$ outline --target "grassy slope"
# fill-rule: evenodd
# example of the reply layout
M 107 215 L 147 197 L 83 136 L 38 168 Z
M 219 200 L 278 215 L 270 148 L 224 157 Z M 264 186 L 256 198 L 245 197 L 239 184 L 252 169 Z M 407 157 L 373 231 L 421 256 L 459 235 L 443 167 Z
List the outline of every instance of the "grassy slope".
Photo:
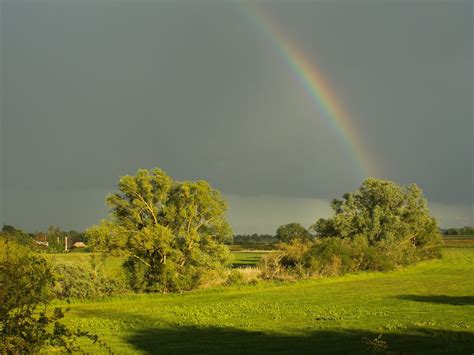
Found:
M 232 287 L 198 291 L 184 294 L 152 295 L 136 295 L 91 302 L 75 303 L 66 317 L 67 323 L 96 333 L 118 353 L 223 353 L 253 353 L 366 352 L 370 348 L 362 338 L 375 339 L 380 333 L 389 350 L 399 352 L 446 352 L 471 354 L 474 347 L 474 287 L 472 275 L 474 268 L 474 248 L 445 249 L 443 260 L 431 261 L 390 273 L 370 273 L 318 280 L 311 280 L 292 283 L 276 283 L 266 282 L 253 286 Z M 96 346 L 85 350 L 97 351 Z

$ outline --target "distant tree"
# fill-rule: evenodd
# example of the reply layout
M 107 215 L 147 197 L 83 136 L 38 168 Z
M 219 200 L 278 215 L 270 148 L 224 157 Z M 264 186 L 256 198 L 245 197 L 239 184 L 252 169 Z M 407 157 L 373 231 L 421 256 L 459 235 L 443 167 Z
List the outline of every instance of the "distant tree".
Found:
M 459 228 L 453 228 L 445 229 L 443 232 L 444 235 L 456 235 L 473 236 L 474 234 L 474 227 L 466 226 L 465 227 Z
M 290 224 L 283 225 L 279 227 L 276 232 L 276 238 L 281 242 L 288 243 L 294 240 L 307 241 L 312 239 L 310 232 L 299 223 L 288 223 Z
M 68 238 L 68 244 L 73 244 L 76 242 L 82 242 L 87 243 L 87 239 L 85 234 L 84 232 L 80 232 L 73 230 L 72 230 L 65 233 Z
M 217 190 L 212 189 L 206 181 L 188 181 L 180 182 L 174 181 L 160 169 L 139 170 L 135 176 L 125 176 L 120 179 L 118 192 L 107 197 L 107 203 L 111 210 L 110 218 L 91 228 L 87 232 L 89 242 L 98 249 L 107 250 L 121 250 L 127 252 L 130 256 L 126 264 L 131 276 L 131 285 L 135 290 L 160 291 L 168 291 L 193 288 L 199 283 L 204 274 L 213 270 L 217 270 L 230 260 L 227 247 L 222 244 L 230 239 L 232 234 L 230 227 L 225 218 L 226 204 Z
M 7 233 L 13 233 L 17 231 L 17 230 L 14 226 L 10 225 L 3 224 L 2 231 L 2 232 Z
M 65 247 L 64 243 L 64 239 L 67 234 L 58 227 L 56 226 L 50 226 L 47 231 L 46 234 L 47 239 L 48 243 L 48 251 L 51 252 L 60 252 L 64 251 Z
M 338 237 L 344 239 L 354 239 L 359 236 L 366 238 L 369 244 L 384 243 L 389 249 L 404 248 L 410 246 L 421 249 L 428 254 L 433 253 L 438 255 L 441 242 L 440 235 L 436 220 L 430 215 L 427 204 L 420 188 L 414 184 L 407 186 L 401 186 L 390 181 L 371 178 L 365 180 L 358 191 L 344 194 L 342 199 L 334 199 L 331 204 L 335 213 L 333 217 L 328 219 L 319 219 L 311 228 L 321 237 Z
M 20 229 L 18 229 L 11 225 L 6 225 L 4 224 L 2 228 L 2 232 L 1 234 L 9 238 L 10 241 L 14 241 L 19 244 L 26 245 L 30 244 L 32 240 L 30 236 L 26 233 Z

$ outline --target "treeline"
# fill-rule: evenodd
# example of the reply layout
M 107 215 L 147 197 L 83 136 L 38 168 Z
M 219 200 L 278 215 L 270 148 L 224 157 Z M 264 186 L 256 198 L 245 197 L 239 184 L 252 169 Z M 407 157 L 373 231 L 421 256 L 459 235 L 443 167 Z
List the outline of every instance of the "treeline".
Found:
M 232 244 L 236 245 L 249 244 L 273 244 L 277 242 L 278 241 L 276 237 L 276 236 L 268 234 L 259 234 L 256 233 L 252 234 L 244 234 L 234 235 L 233 237 Z
M 230 244 L 230 248 L 234 251 L 241 250 L 271 250 L 275 248 L 275 244 L 279 241 L 276 236 L 268 234 L 261 234 L 253 233 L 255 234 L 241 235 L 234 235 Z
M 474 227 L 468 226 L 467 226 L 460 228 L 456 228 L 442 229 L 442 234 L 448 236 L 458 236 L 456 235 L 463 236 L 474 236 Z

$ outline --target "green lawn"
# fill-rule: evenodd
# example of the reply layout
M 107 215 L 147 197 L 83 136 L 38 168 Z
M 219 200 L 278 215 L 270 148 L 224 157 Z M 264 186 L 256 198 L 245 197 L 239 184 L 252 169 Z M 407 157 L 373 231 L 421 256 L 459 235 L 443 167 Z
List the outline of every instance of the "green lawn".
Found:
M 233 251 L 232 254 L 233 258 L 232 265 L 234 268 L 239 267 L 245 267 L 254 266 L 259 262 L 261 257 L 268 252 L 256 251 L 245 251 L 239 252 Z
M 109 299 L 74 303 L 66 317 L 66 323 L 97 334 L 117 353 L 228 353 L 304 353 L 353 352 L 365 353 L 378 347 L 394 352 L 473 354 L 474 343 L 474 248 L 446 248 L 442 260 L 427 262 L 401 270 L 387 273 L 365 273 L 334 278 L 286 283 L 263 282 L 256 285 L 223 287 L 180 294 L 133 295 Z M 90 352 L 100 351 L 95 345 L 83 349 Z M 373 341 L 381 334 L 380 342 Z

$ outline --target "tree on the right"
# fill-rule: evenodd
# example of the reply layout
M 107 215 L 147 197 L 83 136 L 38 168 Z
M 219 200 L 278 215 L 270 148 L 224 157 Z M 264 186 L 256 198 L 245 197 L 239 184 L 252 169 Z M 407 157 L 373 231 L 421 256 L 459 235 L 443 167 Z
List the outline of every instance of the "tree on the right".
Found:
M 412 251 L 422 258 L 436 257 L 440 255 L 440 249 L 442 241 L 436 219 L 430 215 L 427 202 L 420 188 L 415 183 L 407 186 L 399 185 L 394 182 L 375 178 L 367 178 L 356 192 L 344 194 L 342 198 L 333 200 L 330 204 L 335 213 L 331 218 L 318 220 L 311 228 L 316 234 L 318 238 L 334 237 L 349 240 L 360 238 L 366 239 L 369 245 L 375 245 L 386 250 L 388 254 L 393 252 Z

